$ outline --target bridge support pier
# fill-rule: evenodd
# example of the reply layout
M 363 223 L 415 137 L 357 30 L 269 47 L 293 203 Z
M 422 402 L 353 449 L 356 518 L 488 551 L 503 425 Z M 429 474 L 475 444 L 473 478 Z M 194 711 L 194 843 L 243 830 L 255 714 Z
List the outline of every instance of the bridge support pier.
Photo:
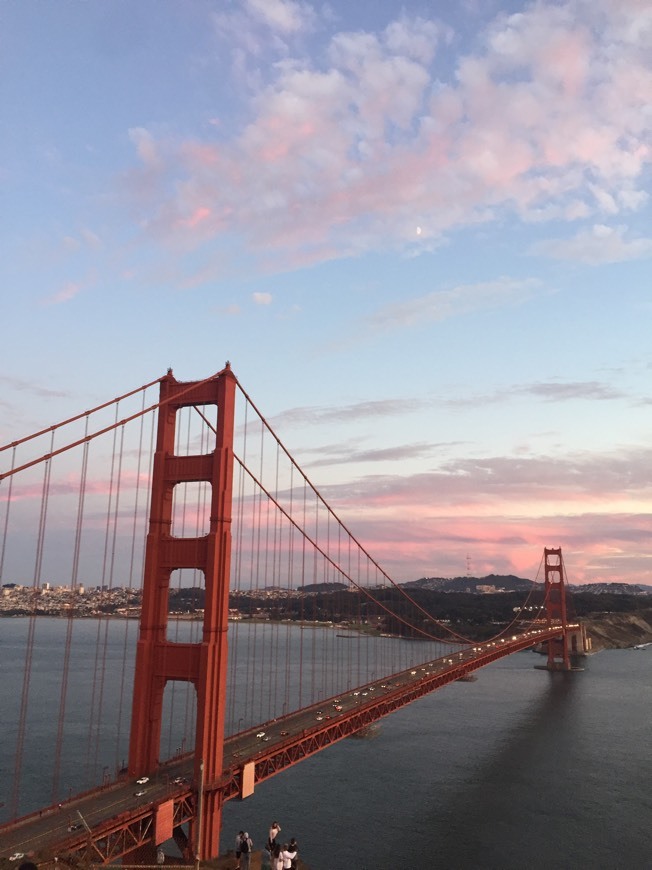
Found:
M 189 844 L 195 844 L 192 856 L 196 862 L 217 857 L 219 853 L 221 826 L 221 820 L 224 801 L 222 789 L 203 788 L 202 799 L 196 818 L 191 821 L 189 829 Z

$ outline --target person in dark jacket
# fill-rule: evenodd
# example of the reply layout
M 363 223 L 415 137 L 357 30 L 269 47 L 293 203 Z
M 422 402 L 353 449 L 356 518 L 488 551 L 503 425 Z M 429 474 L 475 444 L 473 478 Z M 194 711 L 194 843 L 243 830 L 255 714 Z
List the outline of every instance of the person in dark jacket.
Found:
M 240 831 L 236 837 L 235 846 L 235 852 L 238 863 L 236 870 L 250 870 L 251 853 L 253 850 L 253 843 L 247 832 Z
M 288 845 L 288 851 L 295 854 L 291 861 L 291 870 L 297 870 L 298 862 L 298 844 L 295 838 L 292 836 Z

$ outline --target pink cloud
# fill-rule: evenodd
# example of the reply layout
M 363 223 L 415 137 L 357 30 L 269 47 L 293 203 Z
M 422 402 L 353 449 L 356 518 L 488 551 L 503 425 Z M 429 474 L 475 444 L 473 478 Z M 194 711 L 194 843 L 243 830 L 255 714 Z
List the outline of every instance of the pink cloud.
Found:
M 151 231 L 189 246 L 208 243 L 227 232 L 236 234 L 273 269 L 386 247 L 424 246 L 460 226 L 491 220 L 497 211 L 510 210 L 528 220 L 583 217 L 612 208 L 614 214 L 640 207 L 646 199 L 639 182 L 650 162 L 648 106 L 652 75 L 645 61 L 645 11 L 634 5 L 626 22 L 620 9 L 606 2 L 588 6 L 569 0 L 561 4 L 537 4 L 514 16 L 499 15 L 486 32 L 485 50 L 461 58 L 453 76 L 443 79 L 436 60 L 439 44 L 450 36 L 438 22 L 402 17 L 378 33 L 335 33 L 327 47 L 328 62 L 322 70 L 298 57 L 286 57 L 268 70 L 274 77 L 254 90 L 247 124 L 230 138 L 182 143 L 160 142 L 143 127 L 130 132 L 142 163 L 145 224 Z M 285 38 L 304 29 L 313 12 L 307 4 L 252 4 L 238 13 L 274 29 Z M 412 230 L 417 224 L 425 229 L 417 241 Z
M 206 207 L 198 207 L 190 218 L 188 218 L 186 222 L 189 227 L 195 227 L 202 222 L 208 219 L 211 215 L 211 210 Z
M 369 474 L 342 484 L 328 483 L 317 487 L 328 503 L 376 561 L 398 582 L 425 576 L 460 576 L 466 572 L 466 559 L 470 558 L 474 575 L 511 573 L 536 580 L 543 547 L 562 546 L 571 583 L 596 581 L 652 582 L 648 543 L 652 532 L 652 516 L 648 510 L 652 493 L 651 451 L 642 449 L 615 455 L 582 455 L 555 460 L 551 457 L 500 457 L 442 462 L 437 471 L 412 475 Z M 119 481 L 107 478 L 106 457 L 102 456 L 103 473 L 90 475 L 86 485 L 83 530 L 103 534 L 115 526 L 121 535 L 131 535 L 136 490 L 141 496 L 140 524 L 145 518 L 146 475 L 130 465 L 121 469 Z M 62 456 L 64 471 L 49 482 L 48 534 L 74 536 L 79 489 L 79 472 L 71 473 Z M 22 538 L 36 540 L 43 487 L 41 470 L 16 480 L 12 490 L 10 537 L 17 527 Z M 302 528 L 307 519 L 308 533 L 346 553 L 335 523 L 315 521 L 313 512 L 281 486 L 275 490 L 282 502 L 293 507 Z M 428 445 L 418 443 L 390 453 L 372 451 L 359 459 L 394 463 L 427 454 Z M 274 515 L 273 508 L 249 497 L 233 511 L 238 523 L 251 530 L 251 509 L 260 524 L 261 513 Z M 174 523 L 184 522 L 187 528 L 204 528 L 205 514 L 190 501 L 183 515 L 177 511 Z M 381 408 L 372 403 L 348 411 L 368 416 L 401 411 L 401 406 Z M 0 504 L 5 506 L 9 488 L 0 487 Z M 346 451 L 326 450 L 334 462 Z M 134 462 L 139 454 L 126 452 L 125 459 Z M 328 481 L 333 475 L 320 469 L 320 477 Z M 360 453 L 359 446 L 348 444 L 349 452 Z M 24 549 L 33 555 L 36 545 Z M 249 459 L 258 471 L 257 458 Z
M 650 584 L 652 577 L 650 560 L 646 555 L 646 542 L 652 530 L 652 516 L 605 512 L 599 515 L 524 517 L 434 517 L 429 520 L 406 522 L 385 520 L 356 522 L 356 535 L 395 580 L 409 580 L 424 576 L 463 576 L 466 572 L 466 559 L 470 557 L 473 575 L 480 576 L 492 573 L 511 574 L 541 581 L 540 564 L 544 547 L 562 546 L 569 583 L 580 584 L 590 582 L 624 582 Z
M 30 472 L 21 472 L 16 477 L 16 484 L 12 487 L 11 500 L 12 504 L 21 502 L 40 501 L 43 496 L 43 485 L 41 481 L 35 482 L 22 482 Z M 55 500 L 60 497 L 78 496 L 80 487 L 79 478 L 71 473 L 49 483 L 47 494 L 47 498 Z M 115 493 L 117 484 L 102 478 L 93 478 L 85 481 L 84 487 L 85 495 L 89 497 L 99 496 L 105 497 Z M 146 490 L 148 483 L 147 477 L 142 472 L 139 476 L 132 470 L 126 470 L 121 473 L 120 488 L 126 492 L 134 490 L 138 487 Z M 8 491 L 5 485 L 0 492 L 0 501 L 8 502 Z
M 67 302 L 72 299 L 82 291 L 83 287 L 82 283 L 69 281 L 62 288 L 51 296 L 43 300 L 42 304 L 47 305 L 55 305 Z
M 412 579 L 418 576 L 462 576 L 467 555 L 474 561 L 474 573 L 514 573 L 534 579 L 543 546 L 563 546 L 571 581 L 578 583 L 596 580 L 651 583 L 652 577 L 646 544 L 652 531 L 652 517 L 646 509 L 652 492 L 648 450 L 616 455 L 576 456 L 561 460 L 548 457 L 516 457 L 443 463 L 439 471 L 405 476 L 369 475 L 354 482 L 322 487 L 322 494 L 393 578 Z

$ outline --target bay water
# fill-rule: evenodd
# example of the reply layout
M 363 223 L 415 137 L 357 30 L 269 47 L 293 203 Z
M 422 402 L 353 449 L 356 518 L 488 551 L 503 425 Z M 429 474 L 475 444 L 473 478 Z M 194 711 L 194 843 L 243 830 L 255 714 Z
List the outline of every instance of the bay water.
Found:
M 344 740 L 258 786 L 252 798 L 226 803 L 223 818 L 223 851 L 231 848 L 238 830 L 247 830 L 260 849 L 273 819 L 281 823 L 281 840 L 297 837 L 301 856 L 311 870 L 390 870 L 407 867 L 428 870 L 541 870 L 552 867 L 585 870 L 651 870 L 652 859 L 652 649 L 604 651 L 586 659 L 581 673 L 553 674 L 534 668 L 544 660 L 531 652 L 516 654 L 478 671 L 476 682 L 456 682 L 381 720 L 368 738 Z M 54 674 L 60 667 L 57 653 L 65 644 L 66 620 L 44 620 L 50 646 L 49 656 L 35 650 L 29 694 L 41 702 L 42 716 L 32 725 L 21 785 L 21 807 L 25 812 L 51 802 L 51 782 L 38 771 L 48 769 L 53 741 L 51 710 L 57 706 Z M 0 701 L 4 710 L 0 748 L 0 821 L 10 802 L 17 720 L 16 714 L 24 665 L 24 641 L 28 620 L 0 620 Z M 97 625 L 87 620 L 78 632 L 82 646 L 71 666 L 76 674 L 68 689 L 70 714 L 61 761 L 61 781 L 80 790 L 81 760 L 89 751 L 80 747 L 89 717 L 74 695 L 85 685 L 79 674 L 92 671 L 90 650 L 97 641 Z M 119 668 L 123 637 L 108 630 L 107 656 Z M 117 707 L 131 702 L 121 697 L 107 701 L 102 718 L 113 716 Z

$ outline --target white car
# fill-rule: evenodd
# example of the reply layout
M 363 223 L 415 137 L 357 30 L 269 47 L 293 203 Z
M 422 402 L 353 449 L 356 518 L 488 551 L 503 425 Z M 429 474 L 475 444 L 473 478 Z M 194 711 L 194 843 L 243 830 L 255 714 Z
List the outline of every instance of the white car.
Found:
M 18 853 L 15 853 L 9 857 L 9 861 L 16 861 L 20 860 L 24 857 L 24 853 L 20 852 L 16 852 Z
M 263 731 L 256 733 L 256 737 L 259 739 L 263 739 L 265 736 L 265 732 Z
M 140 790 L 136 792 L 135 791 L 134 796 L 139 797 L 143 796 L 147 793 L 146 792 L 145 790 Z
M 149 782 L 149 777 L 145 776 L 142 777 L 136 780 L 137 785 L 143 785 Z

